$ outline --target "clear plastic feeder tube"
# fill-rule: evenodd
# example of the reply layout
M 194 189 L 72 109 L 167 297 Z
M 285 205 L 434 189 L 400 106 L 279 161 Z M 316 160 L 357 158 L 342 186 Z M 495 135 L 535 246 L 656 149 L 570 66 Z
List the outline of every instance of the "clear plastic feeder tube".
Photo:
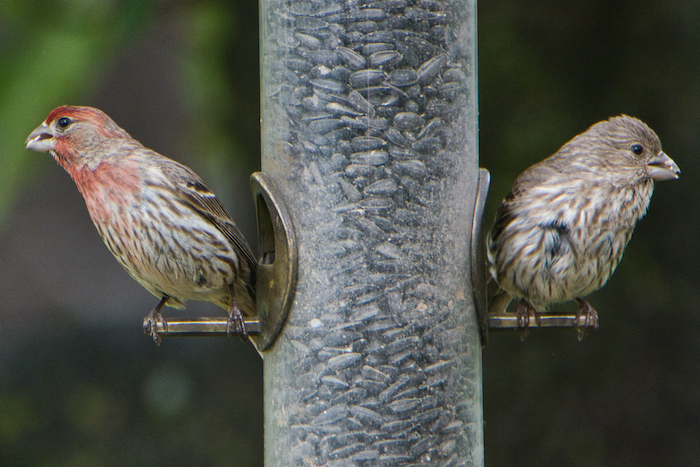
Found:
M 476 49 L 476 5 L 474 0 L 299 1 L 261 0 L 262 127 L 262 170 L 271 176 L 282 193 L 294 223 L 299 250 L 299 268 L 296 295 L 288 320 L 275 345 L 265 353 L 265 466 L 399 466 L 415 464 L 441 466 L 483 465 L 481 348 L 470 274 L 470 238 L 478 175 Z

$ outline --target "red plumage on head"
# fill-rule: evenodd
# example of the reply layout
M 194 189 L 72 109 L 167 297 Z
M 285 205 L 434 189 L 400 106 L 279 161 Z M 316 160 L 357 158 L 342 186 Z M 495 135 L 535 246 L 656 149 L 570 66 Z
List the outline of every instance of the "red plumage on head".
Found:
M 50 112 L 45 122 L 46 125 L 50 125 L 55 121 L 63 117 L 67 117 L 75 121 L 87 121 L 92 123 L 100 134 L 109 138 L 114 138 L 130 137 L 130 135 L 116 124 L 112 119 L 99 109 L 88 107 L 74 106 L 64 105 L 57 108 Z

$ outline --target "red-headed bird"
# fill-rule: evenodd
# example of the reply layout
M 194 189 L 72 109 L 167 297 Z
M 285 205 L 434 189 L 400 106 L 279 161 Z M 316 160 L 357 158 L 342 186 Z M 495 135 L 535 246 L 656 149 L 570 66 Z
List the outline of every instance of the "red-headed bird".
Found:
M 27 149 L 49 153 L 71 176 L 86 203 L 91 219 L 108 248 L 130 275 L 141 285 L 161 300 L 144 320 L 144 329 L 159 343 L 155 325 L 163 305 L 184 309 L 186 300 L 208 301 L 224 309 L 229 313 L 229 330 L 234 326 L 237 333 L 247 336 L 242 315 L 251 316 L 256 315 L 254 279 L 256 259 L 248 244 L 215 195 L 191 169 L 143 146 L 100 110 L 91 107 L 61 106 L 52 111 L 43 123 L 30 134 L 26 141 Z

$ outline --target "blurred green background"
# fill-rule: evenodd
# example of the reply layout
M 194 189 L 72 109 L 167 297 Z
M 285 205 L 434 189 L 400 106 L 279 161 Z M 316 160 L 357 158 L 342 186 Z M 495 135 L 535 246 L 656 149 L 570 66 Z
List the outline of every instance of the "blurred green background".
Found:
M 73 183 L 49 156 L 25 151 L 23 140 L 58 104 L 96 105 L 147 146 L 191 166 L 215 190 L 251 241 L 256 237 L 247 176 L 259 167 L 257 3 L 244 1 L 51 0 L 0 0 L 0 466 L 262 466 L 262 363 L 251 347 L 237 339 L 169 339 L 157 348 L 142 334 L 140 322 L 156 300 L 126 275 L 101 242 Z M 625 112 L 646 121 L 660 136 L 666 151 L 684 171 L 679 181 L 659 183 L 647 217 L 639 225 L 619 269 L 606 287 L 589 298 L 601 315 L 601 328 L 579 344 L 572 330 L 532 332 L 524 343 L 516 333 L 492 333 L 484 355 L 486 466 L 691 466 L 700 465 L 700 319 L 696 304 L 700 275 L 697 235 L 700 209 L 696 186 L 700 120 L 700 3 L 695 0 L 591 0 L 583 2 L 492 0 L 479 3 L 479 44 L 481 164 L 493 174 L 486 223 L 517 174 L 599 120 Z M 188 313 L 217 314 L 216 308 L 192 303 Z

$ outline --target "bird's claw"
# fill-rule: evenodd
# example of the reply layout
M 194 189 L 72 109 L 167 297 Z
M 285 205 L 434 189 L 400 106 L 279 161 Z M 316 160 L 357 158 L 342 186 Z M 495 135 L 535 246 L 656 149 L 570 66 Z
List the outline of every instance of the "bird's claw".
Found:
M 541 325 L 541 319 L 539 313 L 530 305 L 524 300 L 520 300 L 517 311 L 517 316 L 518 324 L 519 328 L 523 329 L 523 334 L 520 340 L 524 340 L 528 333 L 528 329 L 530 325 L 530 316 L 534 317 L 538 327 Z
M 150 311 L 148 315 L 144 319 L 143 324 L 144 332 L 152 337 L 156 345 L 160 345 L 162 340 L 157 331 L 157 323 L 163 321 L 163 317 L 161 313 L 160 314 L 160 309 L 166 304 L 170 297 L 164 294 L 160 301 L 156 307 Z
M 227 333 L 229 337 L 233 334 L 237 334 L 243 339 L 248 338 L 248 333 L 245 327 L 244 319 L 240 310 L 236 305 L 232 310 L 229 316 L 227 327 Z
M 578 339 L 580 343 L 587 335 L 587 330 L 590 328 L 598 329 L 599 325 L 599 320 L 598 315 L 595 309 L 593 309 L 589 303 L 583 299 L 577 298 L 576 301 L 580 304 L 574 321 L 574 325 L 577 329 Z M 579 327 L 579 320 L 585 316 L 585 320 L 583 325 Z
M 152 337 L 156 345 L 160 345 L 162 339 L 159 335 L 157 331 L 157 323 L 163 320 L 162 314 L 156 309 L 154 309 L 144 318 L 143 323 L 144 333 Z
M 229 319 L 227 325 L 227 333 L 229 337 L 234 333 L 238 335 L 245 341 L 248 337 L 248 333 L 245 327 L 244 319 L 242 313 L 235 296 L 233 283 L 230 287 L 230 304 Z

